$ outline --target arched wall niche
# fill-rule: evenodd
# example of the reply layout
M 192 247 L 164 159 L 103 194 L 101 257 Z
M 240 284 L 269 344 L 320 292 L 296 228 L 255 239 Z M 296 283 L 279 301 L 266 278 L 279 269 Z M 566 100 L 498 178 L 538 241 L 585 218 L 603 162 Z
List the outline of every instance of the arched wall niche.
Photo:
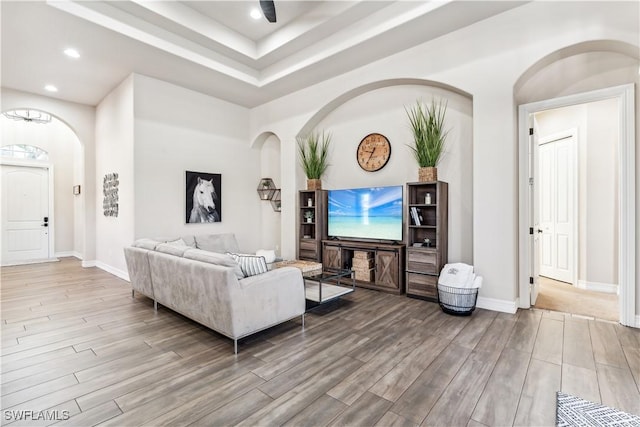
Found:
M 287 190 L 282 178 L 282 170 L 281 166 L 282 162 L 282 144 L 280 138 L 273 132 L 267 131 L 262 133 L 255 138 L 251 145 L 252 149 L 260 150 L 260 178 L 271 178 L 281 193 Z M 281 254 L 282 236 L 281 213 L 274 210 L 271 202 L 261 201 L 261 233 L 260 240 L 262 249 L 274 249 L 279 257 Z
M 15 144 L 22 144 L 35 146 L 49 153 L 48 158 L 45 162 L 53 167 L 53 212 L 49 212 L 52 221 L 53 239 L 53 244 L 51 256 L 75 256 L 81 258 L 84 251 L 85 222 L 84 217 L 84 191 L 77 195 L 72 194 L 71 188 L 75 185 L 80 185 L 82 190 L 87 190 L 84 181 L 84 145 L 73 128 L 68 123 L 57 115 L 41 109 L 27 107 L 7 109 L 3 111 L 26 110 L 41 112 L 51 116 L 51 123 L 29 123 L 25 121 L 15 120 L 0 116 L 3 122 L 2 131 L 3 146 Z
M 407 146 L 412 140 L 406 109 L 412 107 L 418 99 L 428 104 L 433 100 L 445 100 L 447 104 L 446 127 L 450 129 L 447 149 L 439 166 L 439 179 L 449 182 L 450 214 L 449 254 L 452 260 L 473 263 L 472 225 L 473 205 L 473 104 L 472 95 L 465 91 L 447 84 L 431 80 L 411 78 L 399 78 L 378 81 L 352 89 L 338 96 L 317 110 L 301 127 L 296 135 L 305 135 L 313 130 L 330 132 L 332 136 L 330 166 L 322 180 L 324 189 L 349 188 L 371 186 L 404 185 L 408 182 L 417 181 L 417 164 L 411 152 Z M 366 172 L 357 165 L 356 158 L 357 146 L 363 137 L 374 132 L 383 134 L 391 141 L 392 153 L 387 166 L 376 172 Z M 298 189 L 305 188 L 306 178 L 296 161 L 295 180 Z
M 302 126 L 297 135 L 305 135 L 312 131 L 322 119 L 343 104 L 363 94 L 379 89 L 388 87 L 409 85 L 426 86 L 443 89 L 467 97 L 471 100 L 472 96 L 468 93 L 451 85 L 431 80 L 411 78 L 398 78 L 396 79 L 389 79 L 372 82 L 350 90 L 332 100 L 322 107 Z

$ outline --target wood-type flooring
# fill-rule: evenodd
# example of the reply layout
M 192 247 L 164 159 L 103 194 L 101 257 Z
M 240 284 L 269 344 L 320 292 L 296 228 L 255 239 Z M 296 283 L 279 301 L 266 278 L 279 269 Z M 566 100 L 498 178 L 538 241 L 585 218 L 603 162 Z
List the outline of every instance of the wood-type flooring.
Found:
M 151 300 L 138 294 L 132 299 L 129 283 L 96 268 L 82 268 L 74 258 L 64 258 L 62 262 L 2 268 L 1 293 L 2 352 L 1 361 L 2 425 L 149 426 L 326 426 L 437 426 L 555 426 L 555 393 L 559 390 L 640 415 L 640 331 L 612 323 L 539 310 L 520 311 L 513 315 L 477 309 L 471 317 L 455 317 L 442 313 L 437 304 L 363 289 L 307 314 L 304 330 L 299 318 L 239 341 L 239 354 L 234 357 L 232 341 L 161 306 L 156 313 Z

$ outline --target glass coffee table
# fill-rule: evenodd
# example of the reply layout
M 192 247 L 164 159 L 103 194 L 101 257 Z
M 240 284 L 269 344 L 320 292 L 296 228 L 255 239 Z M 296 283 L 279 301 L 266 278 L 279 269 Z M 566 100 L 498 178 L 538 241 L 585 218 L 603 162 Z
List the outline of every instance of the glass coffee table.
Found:
M 313 308 L 319 305 L 333 301 L 343 296 L 351 293 L 355 291 L 355 279 L 352 275 L 352 270 L 345 269 L 345 270 L 330 271 L 309 275 L 304 275 L 305 289 L 305 296 L 307 303 L 307 308 Z M 347 283 L 350 278 L 351 283 Z

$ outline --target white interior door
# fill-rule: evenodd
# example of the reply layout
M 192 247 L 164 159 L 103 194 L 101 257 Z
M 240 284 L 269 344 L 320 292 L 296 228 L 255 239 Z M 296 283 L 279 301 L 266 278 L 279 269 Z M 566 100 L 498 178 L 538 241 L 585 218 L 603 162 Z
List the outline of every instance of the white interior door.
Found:
M 538 145 L 536 135 L 530 131 L 529 146 L 529 200 L 531 208 L 531 216 L 533 220 L 530 229 L 530 250 L 533 255 L 531 262 L 530 291 L 530 305 L 535 305 L 539 291 L 540 244 L 539 223 L 539 209 L 536 209 L 536 202 L 539 198 L 539 185 L 534 178 L 538 169 L 539 158 L 539 154 L 536 149 Z
M 539 230 L 541 230 L 540 242 L 539 271 L 540 275 L 557 280 L 574 284 L 576 246 L 575 241 L 575 214 L 576 210 L 575 201 L 576 188 L 575 153 L 575 137 L 573 133 L 559 138 L 555 136 L 538 139 L 538 175 L 537 180 L 539 184 L 538 198 Z
M 2 265 L 26 261 L 47 259 L 50 255 L 49 240 L 49 173 L 48 168 L 6 165 L 1 165 L 2 191 Z

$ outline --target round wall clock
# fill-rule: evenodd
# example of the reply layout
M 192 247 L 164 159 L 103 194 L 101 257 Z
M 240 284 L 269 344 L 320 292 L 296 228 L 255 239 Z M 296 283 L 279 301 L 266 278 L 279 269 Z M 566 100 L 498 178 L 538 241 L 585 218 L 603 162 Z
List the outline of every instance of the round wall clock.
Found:
M 357 151 L 357 160 L 360 167 L 366 171 L 372 172 L 382 169 L 387 163 L 390 157 L 391 151 L 391 146 L 389 141 L 384 135 L 377 133 L 373 133 L 364 137 L 359 144 Z

